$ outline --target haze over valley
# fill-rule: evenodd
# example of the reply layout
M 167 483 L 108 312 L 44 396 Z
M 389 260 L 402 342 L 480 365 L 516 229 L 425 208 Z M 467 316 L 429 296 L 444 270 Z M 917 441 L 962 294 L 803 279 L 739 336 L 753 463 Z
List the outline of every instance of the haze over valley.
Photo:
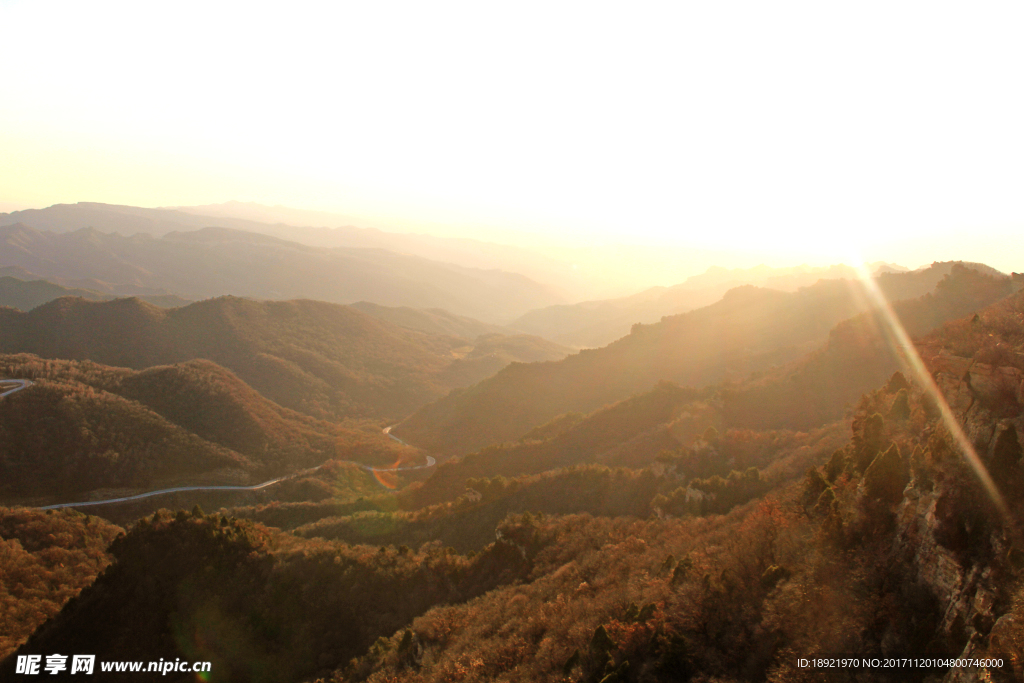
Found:
M 36 652 L 91 650 L 141 661 L 165 649 L 210 662 L 216 680 L 261 680 L 265 669 L 277 680 L 373 680 L 422 672 L 443 678 L 470 650 L 483 676 L 526 670 L 532 680 L 693 680 L 699 671 L 739 672 L 724 643 L 746 638 L 753 677 L 788 677 L 791 664 L 779 645 L 757 651 L 768 612 L 789 610 L 772 638 L 818 651 L 839 647 L 849 630 L 804 632 L 805 606 L 790 599 L 788 587 L 830 591 L 831 617 L 879 606 L 910 589 L 929 597 L 858 631 L 863 652 L 884 651 L 891 636 L 930 652 L 982 652 L 1015 666 L 1013 606 L 943 606 L 973 591 L 1014 590 L 1012 577 L 994 589 L 969 577 L 967 566 L 1013 573 L 1012 556 L 989 555 L 963 519 L 1015 548 L 1011 529 L 977 496 L 1012 502 L 1024 489 L 1019 437 L 1024 396 L 1024 277 L 972 262 L 938 262 L 913 270 L 884 261 L 862 266 L 709 268 L 678 283 L 605 300 L 574 301 L 556 286 L 511 270 L 527 251 L 512 250 L 505 269 L 474 268 L 471 260 L 502 252 L 496 244 L 446 252 L 462 265 L 435 259 L 448 238 L 404 241 L 400 234 L 374 233 L 389 246 L 317 246 L 310 231 L 210 215 L 180 220 L 176 212 L 85 204 L 7 215 L 0 222 L 0 368 L 6 393 L 0 402 L 0 517 L 5 556 L 3 644 L 7 671 Z M 564 644 L 550 651 L 524 635 L 539 626 L 504 606 L 514 595 L 533 614 L 572 589 L 584 630 L 551 616 L 543 629 Z M 211 604 L 235 635 L 185 646 L 166 641 L 184 614 L 192 634 L 209 633 Z M 274 630 L 270 633 L 244 616 L 254 594 Z M 512 649 L 470 623 L 513 629 Z M 312 602 L 287 585 L 315 586 L 325 597 Z M 680 615 L 720 623 L 715 632 L 700 631 Z M 460 626 L 441 639 L 435 630 L 450 617 Z M 57 558 L 75 562 L 81 574 L 67 577 Z M 647 575 L 643 588 L 613 577 Z M 738 621 L 723 610 L 756 609 Z M 838 585 L 815 578 L 825 565 Z M 923 523 L 924 541 L 905 537 Z
M 1024 169 L 1023 10 L 1011 2 L 962 7 L 929 3 L 656 3 L 633 7 L 578 3 L 306 3 L 299 5 L 84 3 L 0 1 L 5 56 L 0 68 L 0 681 L 79 679 L 227 683 L 788 683 L 835 682 L 1000 683 L 1024 680 Z

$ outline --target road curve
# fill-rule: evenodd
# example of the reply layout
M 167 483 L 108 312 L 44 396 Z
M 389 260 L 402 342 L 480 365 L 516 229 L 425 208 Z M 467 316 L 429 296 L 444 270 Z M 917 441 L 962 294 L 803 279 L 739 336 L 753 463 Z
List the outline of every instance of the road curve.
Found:
M 436 459 L 428 455 L 426 458 L 426 464 L 420 466 L 396 468 L 367 468 L 373 471 L 386 471 L 409 470 L 415 470 L 428 468 L 434 466 L 436 463 Z M 409 446 L 406 442 L 391 433 L 392 428 L 398 425 L 392 425 L 383 429 L 383 433 L 393 440 L 402 445 Z
M 308 469 L 298 473 L 278 478 L 252 486 L 231 486 L 227 485 L 213 486 L 197 486 L 168 488 L 125 497 L 95 501 L 56 504 L 37 508 L 41 510 L 56 509 L 70 507 L 81 507 L 125 502 L 142 499 L 163 494 L 188 491 L 202 491 L 223 490 L 246 491 L 258 490 L 288 479 L 308 474 L 320 469 L 323 465 Z
M 169 493 L 192 491 L 214 491 L 218 490 L 241 491 L 252 491 L 261 489 L 286 480 L 310 474 L 322 468 L 325 464 L 251 486 L 191 486 L 170 488 L 147 492 L 131 496 L 95 501 L 56 504 L 37 508 L 43 510 L 113 504 L 132 501 Z M 378 468 L 354 461 L 343 460 L 338 462 L 354 465 L 367 471 L 376 472 L 392 472 L 425 469 L 433 466 L 437 463 L 434 457 L 426 456 L 426 465 L 398 467 L 388 467 Z M 392 439 L 406 445 L 402 440 L 390 434 L 391 427 L 387 427 L 382 431 Z M 25 387 L 21 386 L 5 393 L 0 394 L 0 398 Z M 27 380 L 0 380 L 0 383 L 12 381 L 32 383 Z
M 31 386 L 34 382 L 23 379 L 0 379 L 0 389 L 6 389 L 0 394 L 0 398 L 2 398 Z M 8 386 L 12 384 L 17 384 L 13 389 Z

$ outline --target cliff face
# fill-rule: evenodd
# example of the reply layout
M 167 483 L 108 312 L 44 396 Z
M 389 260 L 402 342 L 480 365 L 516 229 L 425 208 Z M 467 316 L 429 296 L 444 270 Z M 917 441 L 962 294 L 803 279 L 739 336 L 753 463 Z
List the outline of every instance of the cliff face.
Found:
M 1024 402 L 1024 371 L 1011 365 L 997 366 L 974 359 L 955 355 L 933 343 L 918 346 L 919 353 L 955 412 L 967 419 L 965 426 L 981 426 L 976 418 L 972 419 L 971 412 L 976 404 L 992 406 L 1005 403 L 1009 397 L 1020 407 Z
M 1021 492 L 1007 490 L 1013 476 L 1001 476 L 1008 470 L 1019 471 L 1021 452 L 1018 435 L 1024 432 L 1024 372 L 1011 365 L 998 366 L 951 354 L 946 348 L 922 345 L 922 357 L 968 438 L 1010 505 L 1009 515 L 1001 516 L 995 505 L 985 500 L 972 500 L 973 506 L 964 503 L 965 476 L 972 476 L 964 467 L 960 477 L 934 476 L 923 467 L 915 469 L 898 510 L 893 556 L 908 558 L 919 580 L 937 598 L 942 612 L 937 635 L 963 658 L 1004 657 L 1004 668 L 998 671 L 951 669 L 943 679 L 944 683 L 962 683 L 1013 679 L 1019 672 L 1021 653 L 1013 648 L 1024 632 L 1019 600 L 1014 595 L 1018 580 L 1020 535 L 1014 516 L 1015 499 Z
M 960 650 L 959 658 L 987 657 L 986 636 L 995 630 L 993 625 L 1005 617 L 1005 601 L 1000 600 L 1000 587 L 996 580 L 998 572 L 990 565 L 984 564 L 965 566 L 955 553 L 938 542 L 936 533 L 940 527 L 936 510 L 943 493 L 938 489 L 922 495 L 912 484 L 900 509 L 900 531 L 897 536 L 894 551 L 899 555 L 910 554 L 918 580 L 928 587 L 941 606 L 942 614 L 938 628 L 939 636 L 952 646 L 951 651 Z M 947 683 L 990 680 L 980 671 L 968 671 L 952 669 L 943 680 Z M 994 547 L 1006 546 L 1002 539 L 994 535 L 988 540 Z

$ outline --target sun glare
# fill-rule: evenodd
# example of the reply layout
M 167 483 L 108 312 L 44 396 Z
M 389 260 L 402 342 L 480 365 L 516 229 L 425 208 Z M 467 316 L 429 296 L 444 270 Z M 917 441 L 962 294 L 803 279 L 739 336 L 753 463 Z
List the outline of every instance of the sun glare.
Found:
M 420 7 L 410 3 L 314 4 L 281 11 L 230 3 L 177 5 L 174 12 L 143 3 L 13 3 L 0 7 L 9 58 L 1 61 L 0 149 L 8 162 L 0 167 L 1 201 L 39 206 L 87 200 L 142 206 L 176 206 L 240 200 L 343 212 L 399 230 L 490 238 L 516 231 L 571 243 L 616 242 L 755 251 L 828 264 L 844 242 L 855 238 L 877 257 L 918 265 L 936 257 L 882 254 L 900 241 L 967 227 L 989 231 L 997 224 L 1020 226 L 1024 106 L 1012 68 L 1024 61 L 1019 5 L 999 4 L 971 14 L 933 3 L 860 3 L 846 8 L 817 3 L 745 4 L 664 4 L 641 9 L 577 3 L 498 6 L 456 2 Z
M 854 260 L 860 280 L 872 302 L 882 314 L 887 342 L 903 361 L 913 377 L 939 408 L 942 422 L 957 445 L 961 453 L 990 498 L 1004 518 L 1008 519 L 1008 510 L 1005 502 L 987 469 L 964 432 L 959 419 L 954 413 L 919 354 L 915 345 L 907 333 L 891 305 L 862 261 Z

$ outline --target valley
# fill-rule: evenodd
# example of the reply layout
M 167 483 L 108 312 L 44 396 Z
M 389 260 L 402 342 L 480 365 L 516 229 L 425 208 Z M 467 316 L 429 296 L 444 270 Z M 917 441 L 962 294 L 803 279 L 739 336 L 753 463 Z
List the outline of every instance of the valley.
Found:
M 1024 3 L 572 3 L 152 3 L 3 1 L 0 11 L 0 683 L 41 680 L 161 683 L 1021 683 L 1024 674 L 1024 90 Z

